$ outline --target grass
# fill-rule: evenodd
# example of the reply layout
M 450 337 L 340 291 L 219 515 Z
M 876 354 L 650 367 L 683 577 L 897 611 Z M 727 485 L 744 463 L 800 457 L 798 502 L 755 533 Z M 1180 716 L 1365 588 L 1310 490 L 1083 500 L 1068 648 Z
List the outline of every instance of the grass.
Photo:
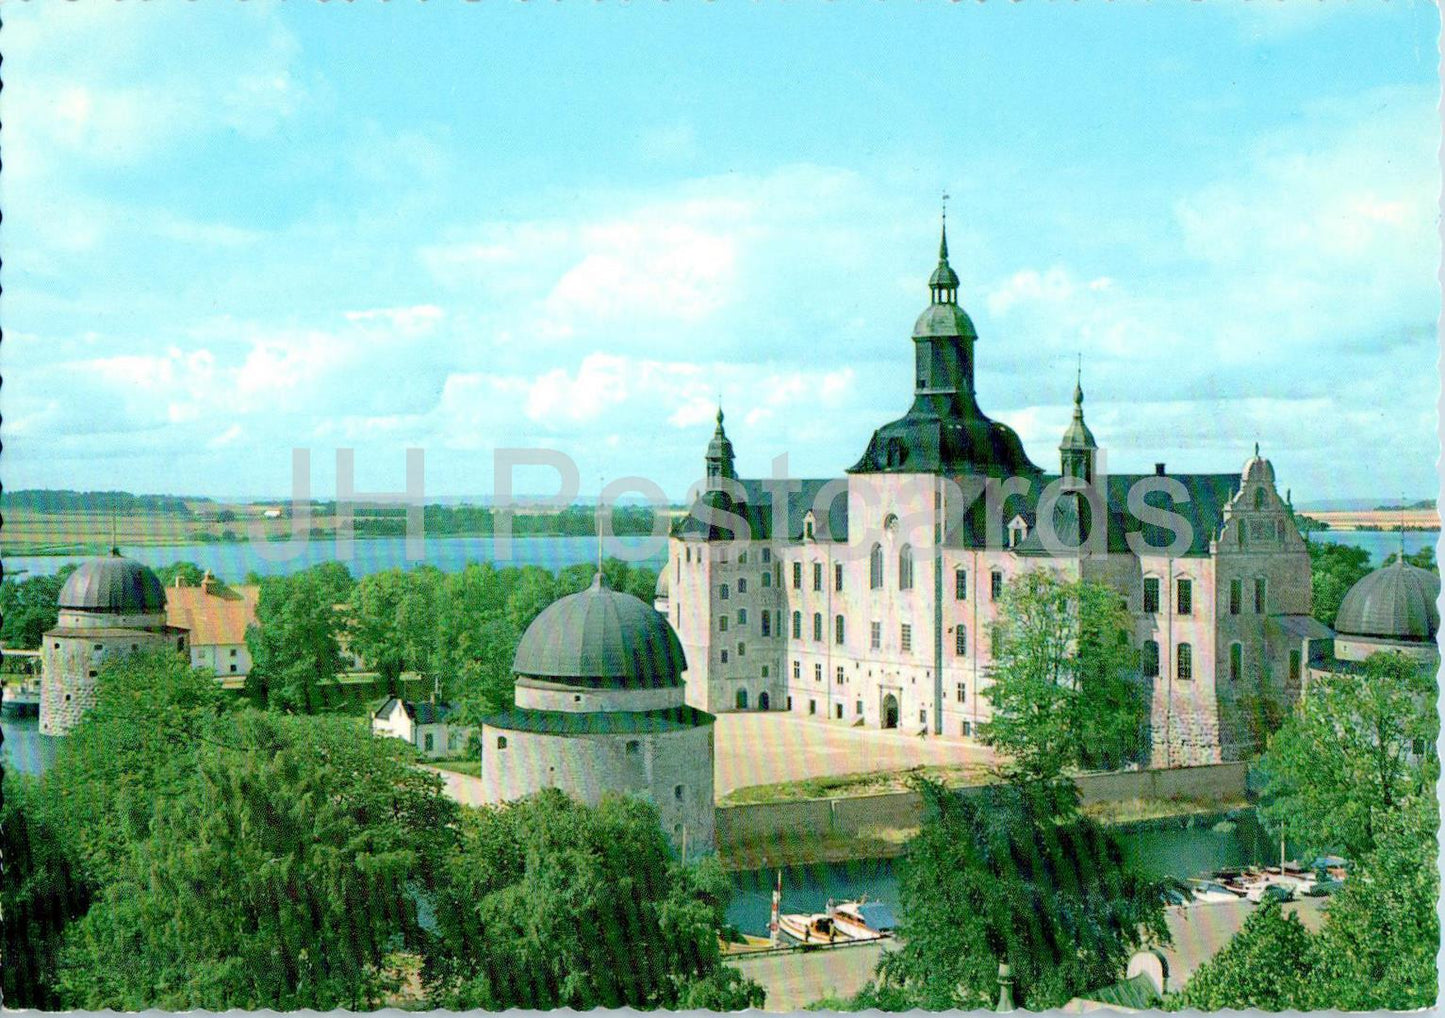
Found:
M 439 769 L 474 777 L 480 777 L 481 761 L 477 759 L 462 759 L 460 760 L 438 760 L 426 761 L 429 765 Z
M 757 841 L 718 848 L 718 859 L 724 870 L 737 871 L 871 859 L 893 858 L 901 855 L 908 840 L 918 833 L 917 829 L 875 829 L 854 837 L 834 835 L 824 836 L 803 836 Z
M 719 805 L 740 805 L 813 799 L 838 798 L 908 791 L 912 777 L 925 777 L 951 787 L 956 787 L 978 783 L 986 778 L 987 768 L 982 765 L 933 765 L 816 777 L 788 782 L 750 786 L 732 791 L 719 800 Z
M 1105 825 L 1123 824 L 1155 819 L 1203 814 L 1215 814 L 1248 807 L 1249 803 L 1244 801 L 1234 802 L 1208 801 L 1178 797 L 1167 799 L 1135 799 L 1089 803 L 1082 807 L 1082 813 Z

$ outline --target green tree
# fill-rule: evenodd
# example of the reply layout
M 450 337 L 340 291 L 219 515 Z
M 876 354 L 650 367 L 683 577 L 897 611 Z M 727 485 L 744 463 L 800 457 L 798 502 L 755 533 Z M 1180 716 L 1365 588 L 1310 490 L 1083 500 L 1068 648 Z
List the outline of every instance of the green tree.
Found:
M 1182 991 L 1168 999 L 1168 1009 L 1220 1010 L 1224 1009 L 1305 1010 L 1334 1005 L 1320 1001 L 1316 971 L 1320 955 L 1315 939 L 1303 926 L 1296 915 L 1285 916 L 1278 901 L 1267 900 L 1251 913 L 1241 929 L 1219 953 L 1204 963 L 1191 977 Z
M 398 982 L 393 952 L 422 947 L 415 892 L 431 893 L 454 828 L 455 805 L 442 795 L 440 779 L 416 767 L 401 742 L 365 737 L 344 719 L 291 717 L 242 709 L 217 692 L 214 681 L 165 654 L 122 659 L 102 670 L 97 703 L 70 734 L 43 786 L 58 818 L 59 841 L 73 850 L 92 890 L 91 908 L 67 928 L 55 982 L 66 1006 L 86 1009 L 374 1008 Z
M 182 561 L 159 567 L 155 572 L 162 585 L 168 588 L 174 585 L 178 576 L 184 585 L 194 587 L 200 585 L 205 574 L 201 567 L 195 563 L 187 561 Z
M 731 1010 L 763 1003 L 760 987 L 722 968 L 717 937 L 727 902 L 728 882 L 715 863 L 688 867 L 672 858 L 653 805 L 634 798 L 608 797 L 596 808 L 587 807 L 552 789 L 523 801 L 464 813 L 460 840 L 437 901 L 438 945 L 423 972 L 431 1004 L 443 1008 L 670 1007 L 708 1006 Z
M 1271 739 L 1260 767 L 1267 777 L 1265 815 L 1275 822 L 1287 824 L 1290 837 L 1313 850 L 1337 850 L 1357 859 L 1373 851 L 1380 825 L 1407 800 L 1434 786 L 1438 774 L 1436 692 L 1434 677 L 1417 662 L 1397 653 L 1379 653 L 1371 656 L 1356 672 L 1327 674 L 1310 682 L 1295 710 Z
M 37 649 L 44 633 L 58 625 L 58 596 L 65 582 L 76 568 L 75 564 L 67 564 L 53 574 L 31 576 L 19 581 L 7 578 L 0 586 L 0 637 L 5 645 L 19 649 Z
M 7 1007 L 60 1010 L 63 1002 L 55 988 L 56 966 L 66 926 L 83 916 L 90 905 L 90 893 L 42 801 L 38 779 L 6 770 L 3 776 L 3 802 L 0 806 L 0 850 L 3 854 L 4 878 L 0 883 L 0 948 L 5 962 L 0 967 L 0 992 Z
M 1376 833 L 1376 848 L 1359 863 L 1356 873 L 1332 899 L 1319 936 L 1319 1005 L 1348 1011 L 1411 1010 L 1434 1006 L 1438 987 L 1436 961 L 1440 944 L 1438 846 L 1439 807 L 1432 787 L 1402 803 Z
M 1352 545 L 1320 541 L 1309 543 L 1308 547 L 1311 563 L 1313 616 L 1323 624 L 1333 627 L 1342 600 L 1351 587 L 1370 571 L 1370 556 L 1365 549 Z
M 882 958 L 876 983 L 860 998 L 867 1007 L 939 1009 L 991 1007 L 998 996 L 998 963 L 1008 961 L 1016 979 L 1017 1000 L 1029 1009 L 1057 1008 L 1079 993 L 1120 979 L 1131 953 L 1144 946 L 1168 940 L 1161 887 L 1134 874 L 1124 862 L 1121 846 L 1107 830 L 1077 811 L 1077 792 L 1071 782 L 998 783 L 963 795 L 929 782 L 920 782 L 928 811 L 921 831 L 910 843 L 901 869 L 899 947 Z
M 257 621 L 247 629 L 246 640 L 254 663 L 247 677 L 247 691 L 253 703 L 292 712 L 313 713 L 324 705 L 324 687 L 332 683 L 343 668 L 339 639 L 340 619 L 324 579 L 307 571 L 287 577 L 267 577 L 261 584 L 257 607 Z
M 1434 546 L 1426 545 L 1413 554 L 1406 554 L 1403 559 L 1407 564 L 1438 573 L 1439 567 L 1435 557 Z M 1384 565 L 1389 565 L 1400 559 L 1400 552 L 1392 552 L 1384 560 Z
M 991 636 L 995 642 L 993 683 L 986 692 L 992 704 L 992 719 L 979 727 L 981 740 L 1007 755 L 1007 769 L 1027 778 L 1052 779 L 1068 768 L 1112 769 L 1139 757 L 1145 748 L 1146 703 L 1137 676 L 1137 655 L 1129 643 L 1133 623 L 1117 592 L 1107 586 L 1084 581 L 1067 582 L 1040 569 L 1019 575 L 1006 585 Z

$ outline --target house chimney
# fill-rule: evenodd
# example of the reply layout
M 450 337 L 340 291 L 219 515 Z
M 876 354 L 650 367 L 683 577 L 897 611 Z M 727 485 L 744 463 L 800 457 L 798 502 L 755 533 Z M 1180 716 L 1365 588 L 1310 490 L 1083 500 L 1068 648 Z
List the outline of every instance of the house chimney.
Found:
M 202 578 L 200 585 L 203 593 L 210 593 L 210 589 L 213 583 L 213 578 L 209 570 L 206 570 Z
M 1156 476 L 1165 476 L 1165 463 L 1161 462 L 1156 462 L 1155 467 L 1155 472 Z

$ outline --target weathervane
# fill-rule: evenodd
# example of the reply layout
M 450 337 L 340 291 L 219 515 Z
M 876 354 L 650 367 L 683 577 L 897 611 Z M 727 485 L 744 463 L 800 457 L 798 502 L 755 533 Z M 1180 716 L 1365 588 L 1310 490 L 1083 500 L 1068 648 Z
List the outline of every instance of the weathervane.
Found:
M 941 194 L 942 214 L 942 218 L 946 223 L 947 207 L 947 203 L 950 199 L 950 196 L 945 189 Z

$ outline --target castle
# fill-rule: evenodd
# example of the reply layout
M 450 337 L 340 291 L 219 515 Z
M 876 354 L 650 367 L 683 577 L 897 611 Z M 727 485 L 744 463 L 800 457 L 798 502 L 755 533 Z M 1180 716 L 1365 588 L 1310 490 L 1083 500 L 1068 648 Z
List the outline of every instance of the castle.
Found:
M 1073 417 L 1060 442 L 1057 475 L 1033 464 L 1014 430 L 985 416 L 974 395 L 976 328 L 958 301 L 959 278 L 949 264 L 945 223 L 937 267 L 929 280 L 930 302 L 914 325 L 915 394 L 908 412 L 879 428 L 844 478 L 784 481 L 739 478 L 721 410 L 705 458 L 706 488 L 669 537 L 669 559 L 659 579 L 656 606 L 670 619 L 686 650 L 688 703 L 706 711 L 773 710 L 846 724 L 972 739 L 989 716 L 991 625 L 1004 584 L 1023 571 L 1041 569 L 1114 586 L 1127 601 L 1150 705 L 1151 765 L 1177 766 L 1243 758 L 1257 745 L 1262 700 L 1282 707 L 1297 698 L 1312 654 L 1331 632 L 1312 618 L 1309 554 L 1269 462 L 1256 451 L 1239 473 L 1171 474 L 1159 463 L 1153 475 L 1104 475 L 1099 448 L 1084 419 L 1082 386 L 1075 387 Z

